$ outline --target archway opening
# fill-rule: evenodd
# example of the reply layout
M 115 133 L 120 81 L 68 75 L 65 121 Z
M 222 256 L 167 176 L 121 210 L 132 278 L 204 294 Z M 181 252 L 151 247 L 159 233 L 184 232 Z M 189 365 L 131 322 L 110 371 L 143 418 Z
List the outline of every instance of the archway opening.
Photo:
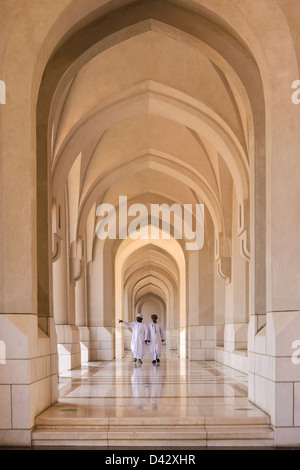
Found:
M 171 19 L 162 21 L 161 12 L 147 11 L 148 20 L 137 20 L 135 27 L 116 24 L 117 30 L 97 39 L 88 54 L 83 48 L 60 80 L 57 68 L 52 69 L 79 31 L 56 51 L 47 68 L 39 103 L 45 111 L 45 92 L 56 86 L 49 112 L 51 133 L 48 148 L 51 159 L 53 210 L 53 283 L 54 313 L 60 345 L 65 343 L 62 332 L 69 330 L 72 344 L 81 343 L 81 352 L 72 353 L 76 365 L 84 357 L 108 359 L 121 356 L 123 349 L 123 337 L 119 335 L 116 320 L 124 314 L 124 300 L 126 296 L 127 315 L 133 316 L 141 303 L 140 298 L 132 299 L 133 279 L 127 282 L 116 260 L 130 222 L 127 218 L 122 230 L 116 223 L 116 237 L 105 242 L 97 237 L 99 207 L 110 206 L 116 216 L 120 216 L 122 200 L 133 205 L 168 205 L 175 216 L 178 209 L 184 215 L 185 207 L 189 206 L 192 236 L 196 234 L 197 207 L 203 205 L 205 209 L 203 228 L 205 236 L 198 249 L 190 249 L 190 238 L 184 242 L 185 274 L 179 273 L 186 290 L 179 286 L 180 295 L 179 328 L 183 328 L 178 341 L 181 357 L 214 359 L 217 355 L 222 358 L 221 350 L 247 352 L 247 329 L 252 292 L 258 286 L 250 285 L 254 278 L 250 260 L 250 222 L 254 209 L 251 204 L 252 180 L 254 157 L 253 134 L 256 124 L 254 111 L 260 90 L 252 103 L 253 82 L 243 75 L 241 64 L 209 36 L 209 21 L 197 16 L 208 35 L 195 30 L 193 39 L 178 22 L 177 9 L 173 4 Z M 169 298 L 165 302 L 166 323 L 172 307 L 178 300 L 170 299 L 170 289 L 158 274 L 159 284 L 143 286 L 144 292 L 160 297 L 166 288 Z M 203 344 L 212 338 L 211 347 L 201 347 L 196 340 L 204 328 Z M 252 69 L 258 91 L 261 85 L 257 67 L 253 60 Z M 105 350 L 97 351 L 95 337 L 105 344 Z M 151 264 L 139 267 L 141 276 L 151 268 Z M 170 241 L 162 238 L 162 249 L 166 249 Z M 131 13 L 140 11 L 133 4 Z M 68 64 L 60 63 L 61 71 Z M 171 5 L 161 2 L 167 10 Z M 82 41 L 86 30 L 80 31 Z M 178 63 L 185 65 L 179 70 Z M 239 43 L 240 51 L 245 46 Z
M 140 298 L 144 297 L 149 289 L 151 294 L 156 293 L 159 298 L 163 297 L 167 305 L 165 322 L 167 335 L 171 340 L 169 346 L 177 344 L 179 355 L 183 358 L 187 358 L 186 339 L 187 332 L 186 289 L 186 260 L 182 249 L 178 241 L 170 237 L 163 240 L 164 233 L 160 229 L 159 238 L 151 239 L 151 226 L 145 226 L 145 231 L 150 235 L 144 239 L 136 238 L 136 232 L 131 232 L 132 239 L 124 240 L 120 245 L 115 257 L 115 324 L 118 325 L 118 319 L 125 317 L 125 321 L 134 321 Z M 116 333 L 115 354 L 116 358 L 122 357 L 124 350 L 124 328 L 118 328 Z M 156 276 L 148 276 L 154 272 L 154 262 L 157 267 Z M 148 247 L 148 252 L 144 249 Z

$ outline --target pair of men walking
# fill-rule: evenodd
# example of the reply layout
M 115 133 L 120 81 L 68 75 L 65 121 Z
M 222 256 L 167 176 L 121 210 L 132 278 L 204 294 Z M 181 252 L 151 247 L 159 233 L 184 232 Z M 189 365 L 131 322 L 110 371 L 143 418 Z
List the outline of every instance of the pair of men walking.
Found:
M 138 360 L 141 364 L 145 356 L 146 344 L 149 343 L 149 351 L 151 360 L 153 364 L 160 362 L 161 346 L 163 341 L 165 341 L 165 334 L 161 324 L 157 322 L 157 315 L 155 314 L 151 315 L 152 322 L 148 325 L 142 323 L 143 319 L 142 314 L 137 314 L 136 321 L 131 323 L 125 322 L 123 320 L 119 320 L 122 326 L 131 328 L 132 330 L 131 348 L 134 358 L 135 363 Z

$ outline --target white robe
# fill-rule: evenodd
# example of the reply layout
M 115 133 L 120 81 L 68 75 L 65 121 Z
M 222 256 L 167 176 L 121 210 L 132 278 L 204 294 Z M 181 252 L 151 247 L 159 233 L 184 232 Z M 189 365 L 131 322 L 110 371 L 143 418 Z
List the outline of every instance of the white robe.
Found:
M 134 358 L 138 359 L 143 360 L 145 353 L 145 346 L 146 346 L 145 342 L 148 338 L 148 326 L 141 322 L 136 321 L 131 323 L 125 322 L 123 321 L 121 324 L 122 326 L 132 328 L 131 348 Z
M 165 334 L 161 324 L 159 323 L 153 323 L 153 322 L 148 325 L 149 335 L 150 344 L 149 345 L 149 349 L 150 357 L 152 361 L 155 360 L 160 357 L 162 344 L 162 341 L 165 340 Z

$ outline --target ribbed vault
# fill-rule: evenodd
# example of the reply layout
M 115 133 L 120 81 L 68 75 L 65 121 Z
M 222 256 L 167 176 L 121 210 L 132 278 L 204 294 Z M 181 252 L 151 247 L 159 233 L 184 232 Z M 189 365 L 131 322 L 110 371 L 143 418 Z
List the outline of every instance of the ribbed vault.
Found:
M 104 18 L 93 39 L 87 37 L 84 27 L 59 46 L 46 67 L 43 86 L 54 92 L 49 108 L 49 130 L 48 150 L 50 154 L 53 198 L 52 213 L 53 217 L 54 291 L 69 293 L 62 303 L 60 295 L 54 295 L 54 316 L 58 324 L 72 322 L 116 329 L 112 349 L 117 357 L 123 354 L 123 330 L 117 328 L 119 317 L 133 321 L 137 310 L 152 298 L 164 316 L 164 323 L 169 333 L 178 338 L 177 344 L 183 357 L 189 356 L 189 327 L 194 326 L 223 324 L 227 321 L 248 322 L 250 238 L 250 167 L 254 157 L 253 138 L 255 122 L 253 113 L 259 104 L 251 90 L 256 80 L 256 91 L 261 88 L 257 65 L 241 40 L 214 23 L 214 34 L 211 20 L 197 15 L 197 25 L 192 20 L 188 29 L 175 4 L 157 2 L 157 9 L 150 0 L 141 8 L 136 2 L 126 10 L 116 10 L 110 14 L 115 21 L 112 30 Z M 162 213 L 151 219 L 151 207 L 165 205 L 184 213 L 187 204 L 192 215 L 190 228 L 194 234 L 198 218 L 197 206 L 204 205 L 204 240 L 198 250 L 192 251 L 187 226 L 180 238 L 174 214 L 161 232 L 162 240 L 145 239 L 141 226 L 151 233 L 151 226 L 162 224 Z M 110 208 L 110 215 L 115 221 L 115 236 L 99 240 L 99 224 L 107 212 L 98 211 L 100 207 Z M 71 51 L 72 61 L 68 64 L 62 62 L 63 50 Z M 222 31 L 227 44 L 226 51 L 217 40 L 218 31 Z M 39 100 L 45 110 L 47 98 L 42 87 Z M 79 34 L 82 45 L 75 50 L 70 49 Z M 124 196 L 131 213 L 124 221 Z M 245 59 L 251 74 L 246 77 L 242 70 Z M 61 261 L 64 256 L 70 259 L 69 268 Z M 139 215 L 139 224 L 133 225 L 135 216 Z M 142 204 L 146 215 L 137 211 Z M 130 20 L 126 23 L 125 18 L 130 12 Z M 162 235 L 169 229 L 171 236 Z

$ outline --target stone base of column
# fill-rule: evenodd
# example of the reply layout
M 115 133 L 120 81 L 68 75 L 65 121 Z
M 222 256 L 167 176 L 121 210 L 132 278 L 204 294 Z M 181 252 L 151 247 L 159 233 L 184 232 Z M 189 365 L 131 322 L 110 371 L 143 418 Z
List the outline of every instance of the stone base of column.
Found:
M 59 359 L 59 373 L 76 368 L 89 361 L 110 360 L 114 359 L 114 343 L 113 328 L 99 327 L 81 327 L 66 325 L 56 325 L 57 337 L 58 342 L 57 347 Z
M 190 326 L 188 328 L 189 360 L 215 360 L 216 336 L 216 326 Z
M 31 446 L 31 432 L 35 424 L 35 417 L 56 402 L 58 394 L 58 361 L 56 343 L 56 334 L 53 319 L 48 319 L 48 326 L 49 336 L 38 328 L 38 317 L 34 314 L 0 314 L 0 329 L 1 351 L 0 374 L 0 420 L 1 424 L 0 433 L 0 446 Z
M 131 343 L 132 333 L 128 328 L 124 328 L 123 334 L 124 344 L 124 350 L 125 350 L 129 351 L 131 348 Z
M 81 365 L 81 350 L 79 338 L 79 331 L 78 327 L 74 326 L 66 325 L 56 325 L 57 339 L 57 346 L 59 361 L 59 372 L 60 374 L 67 371 L 67 370 L 71 370 Z
M 115 356 L 114 345 L 114 328 L 110 327 L 89 327 L 90 333 L 90 360 L 92 361 L 109 360 L 113 360 Z
M 272 424 L 274 428 L 275 446 L 300 446 L 300 312 L 271 312 L 266 315 L 266 326 L 256 333 L 256 317 L 251 317 L 249 328 L 249 398 L 252 402 L 270 415 Z
M 170 329 L 166 330 L 166 345 L 167 349 L 172 350 L 177 350 L 179 346 L 178 335 L 179 334 L 177 329 Z
M 248 343 L 247 339 L 248 331 L 248 323 L 240 323 L 236 324 L 228 324 L 221 326 L 216 326 L 217 346 L 215 354 L 215 360 L 223 364 L 246 374 L 248 373 L 248 349 L 247 351 Z
M 234 324 L 224 324 L 224 350 L 232 352 L 233 351 L 247 351 L 248 347 L 248 323 L 238 323 Z
M 247 351 L 238 350 L 234 351 L 227 351 L 221 347 L 217 347 L 215 354 L 215 360 L 220 363 L 246 374 L 248 373 L 249 364 Z
M 89 361 L 90 359 L 90 330 L 88 327 L 84 326 L 79 326 L 81 327 L 78 327 L 79 332 L 80 352 L 81 360 L 81 364 L 83 364 Z

